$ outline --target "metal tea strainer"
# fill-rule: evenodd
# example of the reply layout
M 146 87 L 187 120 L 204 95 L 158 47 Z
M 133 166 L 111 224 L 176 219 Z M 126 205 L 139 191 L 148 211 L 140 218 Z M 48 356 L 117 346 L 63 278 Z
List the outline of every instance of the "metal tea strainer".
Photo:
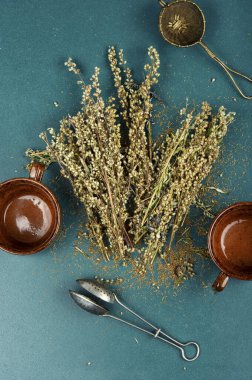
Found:
M 160 340 L 173 346 L 180 350 L 182 358 L 187 361 L 194 361 L 199 357 L 200 351 L 200 347 L 196 342 L 192 341 L 185 343 L 179 342 L 145 319 L 120 301 L 116 294 L 95 281 L 84 279 L 76 280 L 82 288 L 95 297 L 95 299 L 74 291 L 70 290 L 70 295 L 77 304 L 84 310 L 96 315 L 104 317 L 111 318 L 147 334 L 158 340 Z M 139 319 L 151 329 L 146 329 L 138 325 L 136 325 L 111 313 L 107 308 L 103 306 L 102 302 L 109 304 L 118 304 L 130 313 Z M 194 352 L 189 353 L 188 349 Z
M 211 58 L 215 60 L 225 71 L 242 97 L 246 99 L 252 99 L 252 96 L 248 96 L 241 90 L 234 77 L 234 74 L 252 82 L 252 78 L 250 78 L 245 75 L 234 70 L 229 67 L 214 54 L 202 41 L 205 31 L 205 18 L 203 13 L 199 6 L 188 0 L 178 0 L 170 3 L 166 3 L 162 0 L 158 0 L 160 4 L 163 8 L 160 14 L 159 21 L 159 26 L 161 34 L 166 41 L 171 44 L 178 47 L 189 47 L 197 44 L 201 45 Z

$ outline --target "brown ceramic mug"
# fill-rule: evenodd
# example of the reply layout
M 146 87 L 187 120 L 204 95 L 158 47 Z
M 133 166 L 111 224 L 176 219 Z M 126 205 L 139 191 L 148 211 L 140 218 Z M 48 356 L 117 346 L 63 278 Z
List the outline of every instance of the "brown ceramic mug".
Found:
M 213 222 L 208 235 L 208 246 L 212 259 L 221 271 L 213 285 L 213 288 L 217 291 L 222 291 L 225 287 L 230 276 L 242 280 L 252 280 L 252 202 L 241 202 L 232 205 L 219 213 Z
M 61 216 L 59 203 L 51 191 L 45 186 L 41 182 L 45 168 L 43 164 L 32 164 L 30 172 L 30 178 L 14 178 L 6 181 L 0 184 L 0 248 L 10 253 L 17 254 L 32 254 L 40 251 L 48 247 L 51 242 L 58 232 L 60 224 Z

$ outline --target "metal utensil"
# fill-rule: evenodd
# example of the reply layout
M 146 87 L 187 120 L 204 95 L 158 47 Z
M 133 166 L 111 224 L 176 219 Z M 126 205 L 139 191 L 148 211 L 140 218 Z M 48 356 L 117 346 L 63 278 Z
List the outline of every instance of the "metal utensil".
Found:
M 164 39 L 171 44 L 178 47 L 189 47 L 198 44 L 207 52 L 209 56 L 217 62 L 224 70 L 231 80 L 242 97 L 246 99 L 252 99 L 252 96 L 247 96 L 240 88 L 232 74 L 239 76 L 252 83 L 252 78 L 249 77 L 229 67 L 222 61 L 202 42 L 205 32 L 205 23 L 206 25 L 205 17 L 201 9 L 195 3 L 188 0 L 178 0 L 167 4 L 164 0 L 158 0 L 160 4 L 163 8 L 160 14 L 159 21 L 159 29 Z
M 78 283 L 86 290 L 97 298 L 108 303 L 117 303 L 125 309 L 150 326 L 154 331 L 150 331 L 143 328 L 139 326 L 135 325 L 112 314 L 104 307 L 95 301 L 84 295 L 70 290 L 70 295 L 79 306 L 83 309 L 89 312 L 100 316 L 109 317 L 141 331 L 146 333 L 171 345 L 174 346 L 180 350 L 182 358 L 187 361 L 193 361 L 197 359 L 199 355 L 200 351 L 199 345 L 195 342 L 182 343 L 178 341 L 166 334 L 159 328 L 147 321 L 139 315 L 122 303 L 118 298 L 115 293 L 108 290 L 103 287 L 95 281 L 85 280 L 77 280 Z M 194 347 L 195 351 L 195 356 L 187 356 L 185 348 L 189 346 Z

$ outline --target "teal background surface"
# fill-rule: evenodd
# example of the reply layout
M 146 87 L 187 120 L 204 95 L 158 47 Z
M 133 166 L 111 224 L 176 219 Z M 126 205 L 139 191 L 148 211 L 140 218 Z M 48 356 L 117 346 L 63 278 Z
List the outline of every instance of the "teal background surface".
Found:
M 68 295 L 68 288 L 77 289 L 75 279 L 81 277 L 93 277 L 99 270 L 85 258 L 72 254 L 77 229 L 82 213 L 81 208 L 73 198 L 67 182 L 55 180 L 59 170 L 52 166 L 44 176 L 44 183 L 54 190 L 62 204 L 65 236 L 60 238 L 51 249 L 29 257 L 18 257 L 2 252 L 0 256 L 0 380 L 157 380 L 168 379 L 217 380 L 221 379 L 240 380 L 251 379 L 252 368 L 251 359 L 252 346 L 251 325 L 252 306 L 251 297 L 252 283 L 231 280 L 223 294 L 214 294 L 210 286 L 219 271 L 213 263 L 199 264 L 197 276 L 175 294 L 172 289 L 156 292 L 146 286 L 118 287 L 118 291 L 129 305 L 182 341 L 195 340 L 201 344 L 201 356 L 196 362 L 188 363 L 182 360 L 176 350 L 113 321 L 92 316 L 77 308 Z M 95 65 L 102 68 L 102 82 L 105 93 L 110 93 L 112 83 L 106 57 L 107 46 L 114 45 L 124 49 L 127 61 L 133 67 L 137 78 L 141 78 L 147 48 L 152 44 L 159 50 L 161 61 L 161 79 L 157 92 L 170 108 L 172 118 L 176 114 L 175 103 L 178 109 L 186 103 L 186 97 L 192 106 L 206 100 L 215 106 L 223 104 L 238 115 L 226 138 L 223 157 L 217 169 L 223 174 L 219 186 L 228 186 L 229 195 L 220 195 L 215 212 L 235 201 L 251 200 L 252 176 L 251 170 L 252 116 L 252 102 L 241 99 L 222 70 L 197 46 L 187 49 L 180 49 L 167 45 L 160 35 L 158 29 L 159 4 L 154 0 L 67 0 L 22 0 L 1 0 L 0 45 L 1 76 L 0 93 L 0 182 L 12 177 L 27 176 L 24 152 L 27 147 L 38 148 L 44 146 L 37 135 L 48 127 L 57 127 L 60 119 L 66 114 L 75 112 L 79 108 L 80 94 L 73 77 L 65 70 L 64 62 L 69 55 L 80 62 L 86 79 L 90 77 Z M 231 66 L 252 75 L 252 31 L 251 24 L 252 4 L 251 0 L 198 0 L 207 19 L 205 43 Z M 252 94 L 252 87 L 242 83 L 243 88 Z M 123 275 L 119 268 L 117 275 Z

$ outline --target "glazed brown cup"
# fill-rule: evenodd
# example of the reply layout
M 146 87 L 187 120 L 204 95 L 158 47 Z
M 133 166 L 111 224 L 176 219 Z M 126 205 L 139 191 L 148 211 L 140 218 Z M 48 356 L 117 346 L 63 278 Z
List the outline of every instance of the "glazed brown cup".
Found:
M 47 248 L 56 235 L 59 229 L 61 218 L 60 207 L 58 201 L 50 190 L 45 186 L 41 182 L 45 168 L 43 164 L 32 164 L 30 172 L 30 178 L 16 178 L 8 180 L 0 184 L 0 248 L 10 253 L 19 255 L 22 254 L 26 255 L 33 254 Z
M 241 202 L 232 205 L 219 213 L 213 222 L 208 235 L 208 246 L 212 259 L 221 271 L 213 285 L 213 288 L 217 291 L 222 291 L 225 287 L 230 277 L 236 278 L 242 280 L 252 280 L 252 202 Z

